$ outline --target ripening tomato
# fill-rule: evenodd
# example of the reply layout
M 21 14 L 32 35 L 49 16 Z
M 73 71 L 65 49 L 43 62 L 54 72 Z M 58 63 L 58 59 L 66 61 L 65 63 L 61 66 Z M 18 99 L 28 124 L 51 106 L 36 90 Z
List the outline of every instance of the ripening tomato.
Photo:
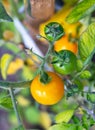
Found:
M 62 80 L 56 73 L 52 72 L 46 72 L 48 75 L 50 79 L 50 81 L 46 83 L 41 82 L 40 77 L 40 75 L 37 75 L 34 79 L 31 84 L 30 91 L 31 89 L 31 93 L 34 99 L 39 103 L 45 105 L 51 105 L 55 104 L 59 101 L 60 101 L 64 94 L 64 84 Z
M 53 58 L 53 61 L 52 62 L 54 70 L 58 73 L 61 74 L 65 75 L 70 74 L 76 70 L 77 63 L 77 59 L 75 54 L 68 50 L 62 50 L 58 52 L 57 53 Z
M 74 38 L 78 38 L 80 34 L 80 32 L 82 25 L 80 22 L 75 23 L 71 24 L 70 24 L 66 22 L 65 21 L 64 26 L 65 34 L 68 35 L 70 35 Z
M 63 37 L 54 43 L 54 50 L 58 52 L 61 50 L 69 50 L 73 52 L 75 54 L 77 54 L 78 50 L 78 46 L 77 43 L 69 41 L 68 37 L 69 36 L 65 35 Z

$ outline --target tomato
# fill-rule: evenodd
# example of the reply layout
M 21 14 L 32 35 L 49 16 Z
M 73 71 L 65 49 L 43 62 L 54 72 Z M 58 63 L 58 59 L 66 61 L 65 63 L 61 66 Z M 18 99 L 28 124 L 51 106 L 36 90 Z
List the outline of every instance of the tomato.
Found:
M 31 84 L 30 90 L 33 97 L 38 103 L 45 105 L 51 105 L 55 104 L 59 101 L 60 101 L 64 94 L 64 84 L 62 80 L 56 73 L 52 72 L 46 72 L 50 78 L 51 79 L 48 83 L 44 83 L 40 81 L 40 75 L 37 75 L 34 79 Z
M 74 42 L 74 43 L 70 41 L 69 40 L 67 35 L 64 35 L 62 38 L 55 42 L 54 46 L 54 50 L 58 52 L 58 51 L 63 50 L 69 50 L 73 52 L 75 54 L 77 54 L 78 50 L 78 46 L 77 43 Z
M 65 33 L 63 28 L 62 25 L 57 22 L 51 22 L 47 24 L 44 29 L 44 34 L 45 32 L 46 38 L 50 41 L 56 41 L 62 37 Z
M 77 64 L 77 59 L 75 54 L 68 50 L 62 50 L 58 52 L 57 53 L 53 58 L 53 61 L 52 62 L 54 70 L 60 74 L 61 74 L 65 75 L 70 74 L 75 70 L 76 70 L 77 66 L 76 68 Z
M 65 21 L 64 26 L 65 34 L 68 35 L 70 35 L 74 38 L 78 38 L 80 34 L 80 30 L 82 26 L 83 25 L 79 22 L 72 24 L 70 24 L 66 22 Z

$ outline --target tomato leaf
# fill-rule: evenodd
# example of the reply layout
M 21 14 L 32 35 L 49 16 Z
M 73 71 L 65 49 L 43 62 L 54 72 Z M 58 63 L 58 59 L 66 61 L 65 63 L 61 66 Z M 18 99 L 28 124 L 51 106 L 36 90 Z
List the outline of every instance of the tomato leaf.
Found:
M 77 130 L 76 125 L 74 124 L 69 124 L 62 123 L 55 125 L 51 126 L 48 130 Z
M 25 130 L 25 127 L 24 129 L 23 125 L 18 126 L 20 127 L 15 128 L 15 130 Z
M 81 125 L 76 128 L 79 130 L 86 130 L 82 127 L 84 126 L 81 126 Z
M 92 1 L 86 0 L 82 0 L 84 1 L 79 2 L 76 6 L 67 17 L 66 20 L 67 22 L 72 23 L 78 22 L 78 21 L 91 13 L 95 10 L 95 0 L 90 0 Z
M 0 22 L 4 21 L 13 22 L 12 18 L 8 15 L 4 7 L 0 1 Z
M 71 110 L 66 110 L 56 115 L 55 120 L 56 120 L 56 124 L 57 123 L 67 122 L 65 123 L 69 122 L 74 113 L 74 109 L 69 109 Z
M 20 49 L 21 48 L 19 48 L 13 43 L 7 42 L 7 44 L 3 45 L 4 49 L 10 50 L 11 51 L 16 54 L 20 53 L 19 54 L 19 56 L 23 59 L 27 58 L 26 57 L 26 55 L 24 51 L 22 53 Z
M 33 107 L 28 107 L 25 111 L 24 113 L 27 121 L 30 123 L 36 124 L 39 123 L 40 119 L 40 114 L 38 110 L 34 107 L 32 106 Z M 31 117 L 31 118 L 30 119 L 30 117 Z
M 90 92 L 92 93 L 88 93 L 87 96 L 87 100 L 92 103 L 95 104 L 95 92 Z
M 13 107 L 12 103 L 11 98 L 6 96 L 7 97 L 4 97 L 0 98 L 0 107 L 1 107 L 9 109 L 13 109 Z
M 34 75 L 34 73 L 28 68 L 30 67 L 24 66 L 22 73 L 22 76 L 25 80 L 29 80 L 33 79 Z
M 95 48 L 94 50 L 95 46 L 95 23 L 93 23 L 89 25 L 88 28 L 83 34 L 80 38 L 79 42 L 78 46 L 79 44 L 79 53 L 82 60 L 87 62 L 86 65 L 88 63 L 91 58 L 90 54 L 91 55 L 93 55 L 92 52 L 94 53 Z M 87 59 L 88 58 L 90 59 Z
M 6 89 L 10 88 L 10 87 L 15 89 L 18 88 L 25 88 L 30 86 L 32 81 L 33 80 L 28 80 L 30 81 L 26 81 L 12 82 L 4 81 L 0 81 L 0 88 L 6 88 Z
M 82 71 L 82 73 L 80 75 L 81 78 L 84 79 L 86 78 L 87 79 L 91 77 L 91 75 L 90 71 L 86 70 Z
M 7 54 L 4 54 L 1 58 L 1 67 L 0 65 L 1 69 L 1 72 L 3 79 L 6 79 L 7 74 L 7 70 L 9 65 L 13 58 L 12 55 L 5 53 Z

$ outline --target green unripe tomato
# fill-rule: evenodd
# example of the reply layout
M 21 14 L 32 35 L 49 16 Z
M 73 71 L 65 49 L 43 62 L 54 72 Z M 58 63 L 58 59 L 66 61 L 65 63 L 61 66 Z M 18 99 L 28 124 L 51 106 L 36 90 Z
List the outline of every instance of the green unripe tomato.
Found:
M 62 25 L 56 22 L 51 22 L 47 24 L 44 29 L 44 34 L 45 32 L 46 38 L 50 41 L 55 41 L 61 38 L 65 33 L 63 28 Z
M 75 71 L 77 67 L 76 68 L 77 64 L 77 60 L 76 55 L 72 52 L 68 50 L 62 50 L 58 52 L 57 53 L 53 58 L 53 61 L 52 62 L 54 70 L 60 74 L 65 75 L 70 74 Z

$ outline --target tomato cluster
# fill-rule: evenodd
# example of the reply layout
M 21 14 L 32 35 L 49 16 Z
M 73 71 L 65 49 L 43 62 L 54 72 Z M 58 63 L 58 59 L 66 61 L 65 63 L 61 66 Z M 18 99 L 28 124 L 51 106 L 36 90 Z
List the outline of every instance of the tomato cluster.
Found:
M 77 64 L 77 60 L 76 56 L 78 51 L 78 46 L 76 42 L 71 42 L 68 35 L 64 33 L 64 29 L 63 28 L 59 23 L 53 22 L 54 23 L 50 23 L 45 27 L 45 31 L 46 37 L 50 43 L 50 47 L 51 45 L 53 48 L 51 55 L 52 54 L 51 58 L 52 62 L 51 62 L 55 72 L 50 72 L 46 71 L 44 75 L 38 74 L 34 79 L 31 84 L 30 90 L 31 88 L 31 93 L 34 99 L 39 103 L 45 105 L 52 105 L 56 103 L 61 100 L 61 99 L 64 95 L 64 83 L 61 77 L 60 78 L 60 74 L 64 76 L 65 75 L 69 75 L 73 73 L 76 69 Z M 58 73 L 59 75 L 55 74 Z M 42 72 L 44 71 L 42 70 L 41 70 Z M 72 32 L 74 32 L 73 30 Z

